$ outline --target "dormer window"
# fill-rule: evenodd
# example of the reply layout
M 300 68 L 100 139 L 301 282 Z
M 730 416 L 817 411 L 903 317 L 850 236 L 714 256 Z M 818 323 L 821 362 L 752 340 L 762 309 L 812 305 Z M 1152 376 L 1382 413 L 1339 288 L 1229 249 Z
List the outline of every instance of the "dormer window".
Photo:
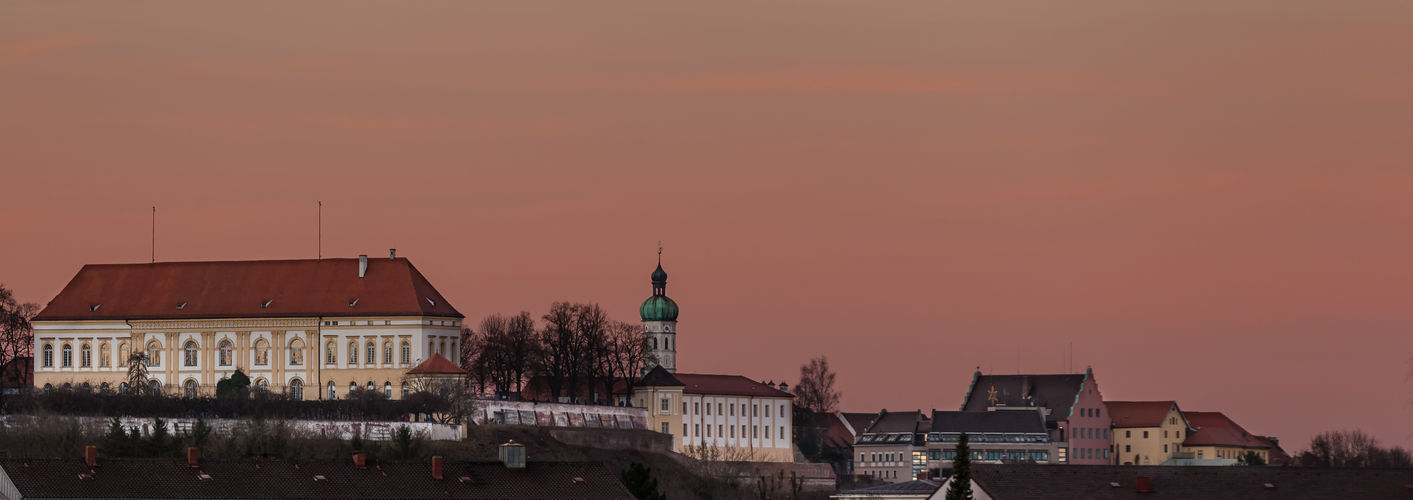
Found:
M 436 307 L 436 301 L 428 297 L 426 299 L 429 303 L 431 307 Z M 96 310 L 96 305 L 95 308 Z
M 90 310 L 91 312 L 95 312 L 97 310 L 101 307 L 101 303 L 98 303 L 90 305 Z
M 351 300 L 348 304 L 349 307 L 354 307 L 358 302 L 361 298 L 362 297 L 358 297 Z
M 183 302 L 178 304 L 177 303 L 176 309 L 181 310 L 185 308 L 188 303 L 189 302 Z
M 267 308 L 273 301 L 273 299 L 271 299 L 266 301 L 261 304 L 261 308 Z

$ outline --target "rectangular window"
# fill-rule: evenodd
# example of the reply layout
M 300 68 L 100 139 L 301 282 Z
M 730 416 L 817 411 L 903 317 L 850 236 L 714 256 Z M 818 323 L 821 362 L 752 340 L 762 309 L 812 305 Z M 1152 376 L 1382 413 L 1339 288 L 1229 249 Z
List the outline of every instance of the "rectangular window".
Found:
M 768 425 L 765 429 L 765 439 L 771 439 Z
M 747 434 L 747 430 L 745 425 L 740 425 L 741 430 L 741 434 L 740 432 L 742 438 L 745 438 Z
M 722 425 L 718 424 L 718 431 L 717 435 L 720 437 L 725 437 L 725 435 L 722 430 L 724 430 Z
M 752 438 L 758 438 L 759 436 L 759 426 L 753 426 L 752 429 Z
M 701 433 L 700 424 L 694 424 L 693 428 L 694 432 L 693 435 L 696 436 L 700 436 Z
M 765 408 L 765 417 L 768 418 L 771 416 L 770 413 L 768 404 Z
M 712 435 L 710 431 L 711 431 L 711 429 L 710 425 L 707 425 L 706 430 L 706 437 L 711 437 Z
M 684 401 L 682 404 L 682 414 L 684 414 L 684 415 L 688 413 L 688 403 Z
M 950 461 L 955 459 L 956 455 L 956 451 L 954 450 L 943 450 L 941 453 L 941 459 Z
M 1143 438 L 1146 439 L 1149 437 L 1149 431 L 1143 431 Z
M 686 437 L 688 433 L 688 424 L 684 423 L 683 426 L 683 431 L 684 437 Z
M 1163 450 L 1166 454 L 1168 451 L 1168 445 L 1166 444 L 1164 445 L 1163 446 Z
M 782 405 L 780 405 L 780 410 L 778 414 L 783 419 L 786 415 L 785 407 L 782 403 Z
M 1131 438 L 1131 431 L 1125 431 L 1125 437 L 1127 438 Z
M 670 399 L 661 399 L 661 413 L 668 413 L 670 406 Z
M 725 415 L 722 411 L 723 407 L 722 403 L 718 403 L 717 406 L 718 411 L 717 414 L 720 415 Z
M 734 427 L 732 427 L 731 429 L 730 427 L 729 437 L 731 438 L 735 438 L 735 434 Z
M 781 437 L 782 440 L 784 435 L 785 435 L 784 428 L 783 426 L 779 428 L 779 432 L 777 435 Z
M 700 403 L 694 403 L 693 406 L 693 410 L 694 410 L 693 414 L 700 414 L 701 412 Z
M 662 432 L 662 433 L 666 434 L 670 433 L 670 429 L 669 424 L 665 422 L 661 424 Z
M 1169 431 L 1165 430 L 1164 432 L 1163 430 L 1163 436 L 1165 439 L 1168 438 Z
M 729 416 L 735 416 L 735 405 L 728 405 L 728 410 Z
M 752 408 L 752 416 L 758 416 L 759 409 L 759 405 L 753 405 Z
M 741 404 L 740 407 L 741 408 L 740 412 L 742 416 L 746 416 L 747 412 L 747 409 L 745 404 Z

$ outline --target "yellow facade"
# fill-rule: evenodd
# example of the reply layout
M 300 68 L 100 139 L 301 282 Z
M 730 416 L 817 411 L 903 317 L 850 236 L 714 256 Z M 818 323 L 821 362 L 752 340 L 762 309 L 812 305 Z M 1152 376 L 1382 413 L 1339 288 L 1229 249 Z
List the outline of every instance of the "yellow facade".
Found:
M 1159 465 L 1183 451 L 1182 443 L 1186 437 L 1187 422 L 1178 408 L 1174 404 L 1159 426 L 1147 427 L 1123 427 L 1112 429 L 1112 438 L 1114 465 Z
M 659 386 L 634 388 L 634 404 L 649 409 L 649 429 L 672 435 L 673 450 L 695 458 L 711 460 L 757 462 L 794 462 L 792 417 L 793 399 L 780 397 L 768 398 L 744 396 L 685 393 L 682 386 Z
M 128 382 L 127 353 L 135 351 L 149 353 L 148 379 L 170 395 L 214 395 L 216 383 L 240 370 L 250 377 L 253 387 L 281 393 L 294 393 L 307 400 L 345 397 L 353 386 L 384 392 L 394 399 L 402 397 L 405 373 L 435 352 L 457 363 L 461 321 L 445 317 L 400 317 L 268 318 L 189 320 L 75 321 L 35 321 L 35 386 L 39 388 L 88 385 L 96 390 L 118 390 Z

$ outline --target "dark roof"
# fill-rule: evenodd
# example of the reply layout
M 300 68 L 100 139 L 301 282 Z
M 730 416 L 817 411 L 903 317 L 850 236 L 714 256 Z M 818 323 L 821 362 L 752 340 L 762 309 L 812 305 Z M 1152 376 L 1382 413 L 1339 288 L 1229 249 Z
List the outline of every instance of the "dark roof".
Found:
M 1043 407 L 1052 410 L 1046 420 L 1067 420 L 1078 395 L 1086 380 L 1086 374 L 1034 375 L 982 375 L 976 371 L 968 396 L 961 408 L 962 411 L 985 411 L 993 405 L 990 400 L 991 390 L 995 390 L 996 406 L 1019 407 Z
M 33 320 L 104 320 L 350 316 L 430 316 L 463 318 L 405 257 L 393 260 L 370 258 L 364 279 L 358 277 L 359 259 L 345 259 L 196 262 L 168 262 L 152 264 L 116 264 L 86 265 Z
M 672 386 L 670 387 L 685 386 L 682 382 L 678 380 L 669 372 L 666 369 L 659 365 L 650 370 L 636 385 L 644 387 L 659 387 Z
M 454 374 L 463 375 L 467 372 L 439 354 L 433 353 L 429 358 L 407 372 L 410 375 L 426 373 L 429 374 Z
M 1031 433 L 1048 434 L 1044 420 L 1039 411 L 1029 410 L 1005 410 L 980 412 L 938 411 L 934 410 L 932 414 L 930 432 L 954 433 L 958 432 L 973 433 Z
M 1176 401 L 1106 401 L 1105 405 L 1114 427 L 1120 428 L 1143 427 L 1158 427 L 1163 425 L 1170 411 L 1176 409 Z
M 1090 500 L 1148 498 L 1201 499 L 1219 500 L 1234 499 L 1312 499 L 1355 498 L 1362 499 L 1409 498 L 1407 484 L 1413 484 L 1413 469 L 1324 469 L 1280 467 L 1146 466 L 1069 466 L 972 464 L 973 480 L 994 500 Z M 1138 475 L 1149 478 L 1152 494 L 1136 494 L 1135 479 Z
M 915 495 L 921 493 L 929 493 L 937 491 L 941 485 L 941 481 L 919 480 L 906 481 L 842 492 L 839 494 L 848 495 L 877 495 L 881 496 L 894 495 Z
M 884 409 L 874 421 L 862 434 L 914 433 L 918 431 L 918 425 L 923 419 L 921 411 L 889 412 Z
M 1218 446 L 1239 447 L 1257 449 L 1267 449 L 1272 447 L 1272 443 L 1260 436 L 1252 435 L 1220 412 L 1184 412 L 1190 426 L 1194 431 L 1183 441 L 1183 446 Z
M 359 499 L 376 500 L 399 499 L 428 500 L 469 499 L 575 499 L 579 498 L 632 499 L 615 476 L 600 463 L 558 462 L 528 462 L 525 469 L 508 469 L 499 462 L 445 462 L 442 481 L 431 478 L 431 461 L 370 463 L 366 469 L 359 469 L 350 461 L 310 461 L 268 460 L 212 460 L 203 461 L 199 471 L 188 466 L 185 460 L 153 459 L 129 459 L 99 460 L 99 466 L 91 469 L 80 460 L 33 460 L 9 458 L 0 460 L 0 466 L 24 498 L 230 499 Z M 210 475 L 210 481 L 197 477 L 200 472 Z M 91 481 L 79 475 L 91 475 Z
M 677 373 L 672 376 L 684 385 L 683 393 L 695 394 L 728 395 L 782 398 L 794 398 L 791 394 L 768 387 L 766 384 L 752 380 L 743 376 L 733 375 L 718 375 Z

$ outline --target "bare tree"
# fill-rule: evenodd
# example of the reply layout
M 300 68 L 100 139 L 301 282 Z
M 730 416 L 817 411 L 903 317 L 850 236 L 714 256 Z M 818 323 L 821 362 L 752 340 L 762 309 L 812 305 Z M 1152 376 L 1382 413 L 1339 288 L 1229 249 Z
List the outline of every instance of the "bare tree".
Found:
M 40 305 L 33 303 L 20 303 L 15 299 L 11 290 L 0 284 L 0 393 L 2 395 L 8 373 L 6 368 L 17 359 L 33 356 L 33 347 L 34 343 L 33 328 L 30 321 L 40 311 Z
M 1312 467 L 1406 468 L 1413 465 L 1413 458 L 1407 450 L 1396 446 L 1388 448 L 1381 447 L 1376 438 L 1360 430 L 1351 431 L 1328 431 L 1317 435 L 1312 438 L 1309 449 L 1297 455 L 1301 466 Z
M 612 378 L 624 381 L 626 394 L 631 397 L 635 383 L 642 374 L 645 366 L 649 363 L 652 356 L 651 351 L 648 347 L 648 340 L 645 336 L 641 325 L 627 322 L 615 321 L 609 325 L 609 364 L 611 368 Z
M 601 403 L 612 404 L 612 397 L 614 381 L 611 360 L 611 345 L 609 337 L 609 326 L 611 322 L 606 311 L 597 304 L 576 304 L 577 312 L 575 322 L 576 335 L 581 340 L 577 363 L 591 395 L 595 394 L 600 386 L 605 387 L 604 394 L 608 400 Z
M 535 323 L 529 311 L 521 311 L 518 315 L 510 317 L 507 322 L 505 341 L 503 347 L 506 351 L 506 360 L 510 367 L 515 385 L 514 390 L 518 393 L 523 390 L 523 381 L 531 368 L 531 364 L 536 355 L 538 345 L 535 340 Z
M 814 413 L 831 413 L 837 411 L 841 398 L 841 393 L 835 389 L 835 383 L 836 375 L 830 368 L 826 357 L 822 356 L 811 360 L 800 367 L 800 378 L 795 387 L 795 405 Z
M 553 401 L 564 393 L 565 385 L 570 383 L 571 402 L 574 387 L 571 378 L 578 368 L 577 364 L 579 343 L 574 326 L 577 307 L 568 302 L 554 302 L 543 318 L 545 325 L 539 334 L 540 354 L 536 363 L 536 371 L 541 375 L 548 390 L 549 398 Z

